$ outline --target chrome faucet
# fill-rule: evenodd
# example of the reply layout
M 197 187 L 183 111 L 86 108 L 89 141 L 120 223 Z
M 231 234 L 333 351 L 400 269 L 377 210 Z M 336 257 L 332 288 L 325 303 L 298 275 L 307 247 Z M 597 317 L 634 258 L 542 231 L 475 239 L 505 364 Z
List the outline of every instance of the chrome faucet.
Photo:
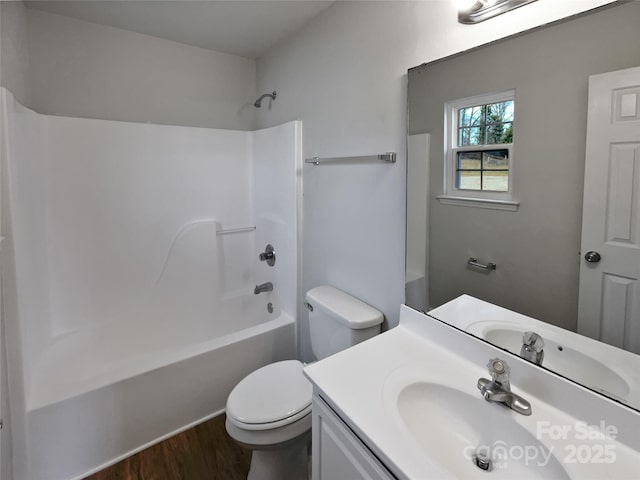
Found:
M 265 292 L 269 292 L 273 291 L 273 285 L 271 282 L 267 282 L 256 286 L 254 290 L 254 294 L 259 294 Z
M 482 378 L 478 380 L 477 386 L 486 401 L 500 403 L 523 415 L 528 416 L 532 413 L 530 403 L 515 393 L 511 392 L 510 383 L 510 369 L 506 362 L 500 359 L 496 358 L 490 360 L 487 366 L 493 380 Z
M 522 340 L 523 344 L 521 348 L 520 355 L 522 358 L 538 365 L 542 365 L 544 354 L 544 340 L 537 333 L 530 331 L 524 333 Z

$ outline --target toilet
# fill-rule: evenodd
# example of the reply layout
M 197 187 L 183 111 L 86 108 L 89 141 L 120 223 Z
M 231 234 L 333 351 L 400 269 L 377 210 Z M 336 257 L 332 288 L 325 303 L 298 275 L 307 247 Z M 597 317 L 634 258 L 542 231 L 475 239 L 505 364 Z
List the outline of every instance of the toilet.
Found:
M 255 371 L 239 382 L 229 395 L 226 406 L 226 428 L 229 435 L 242 446 L 253 450 L 248 480 L 308 480 L 308 453 L 311 429 L 311 413 L 312 385 L 304 376 L 302 370 L 304 365 L 298 360 L 287 360 L 270 364 Z M 383 314 L 364 302 L 332 286 L 319 286 L 308 291 L 306 295 L 312 350 L 317 359 L 321 359 L 377 335 L 380 331 Z

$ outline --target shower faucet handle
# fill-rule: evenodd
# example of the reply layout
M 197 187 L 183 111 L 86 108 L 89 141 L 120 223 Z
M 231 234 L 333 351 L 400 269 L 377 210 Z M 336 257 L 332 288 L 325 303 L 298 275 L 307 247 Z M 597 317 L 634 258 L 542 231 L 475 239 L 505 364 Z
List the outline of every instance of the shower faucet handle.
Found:
M 265 247 L 265 251 L 259 254 L 259 257 L 260 261 L 266 261 L 269 266 L 274 266 L 276 259 L 276 255 L 274 247 L 270 244 L 269 244 Z

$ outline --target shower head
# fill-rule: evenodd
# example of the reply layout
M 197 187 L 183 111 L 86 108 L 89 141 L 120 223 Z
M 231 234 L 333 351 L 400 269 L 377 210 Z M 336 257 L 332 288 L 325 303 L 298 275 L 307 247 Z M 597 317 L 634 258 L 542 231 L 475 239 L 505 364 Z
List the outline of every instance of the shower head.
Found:
M 254 103 L 255 108 L 259 108 L 261 107 L 261 103 L 264 98 L 267 97 L 272 98 L 270 99 L 275 100 L 277 95 L 276 91 L 273 91 L 273 92 L 269 94 L 269 93 L 261 95 Z

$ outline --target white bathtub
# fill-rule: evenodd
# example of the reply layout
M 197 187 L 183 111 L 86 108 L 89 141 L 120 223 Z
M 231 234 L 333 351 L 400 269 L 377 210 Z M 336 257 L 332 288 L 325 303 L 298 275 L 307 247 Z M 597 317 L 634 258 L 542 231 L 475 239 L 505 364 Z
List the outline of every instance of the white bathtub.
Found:
M 251 295 L 228 300 L 226 308 L 221 308 L 221 317 L 204 325 L 196 325 L 188 319 L 178 324 L 182 328 L 158 328 L 157 319 L 135 322 L 135 332 L 124 323 L 117 328 L 112 324 L 63 336 L 43 356 L 34 370 L 33 381 L 27 395 L 25 477 L 31 480 L 58 480 L 79 479 L 154 443 L 222 412 L 228 395 L 237 382 L 254 369 L 272 362 L 295 357 L 295 320 L 283 312 L 267 313 L 267 302 L 274 301 L 270 294 L 257 296 Z
M 5 341 L 7 348 L 10 415 L 4 412 L 5 437 L 11 433 L 14 480 L 67 480 L 80 478 L 165 437 L 221 412 L 231 388 L 246 374 L 270 362 L 297 357 L 294 316 L 298 306 L 298 214 L 301 131 L 299 121 L 255 132 L 144 124 L 41 115 L 20 105 L 7 90 L 0 87 L 0 134 L 4 140 L 0 154 L 2 205 L 2 276 Z M 258 255 L 269 242 L 279 250 L 275 269 L 258 260 Z M 253 296 L 254 285 L 272 281 L 275 291 Z M 275 313 L 267 313 L 267 302 L 275 304 Z

